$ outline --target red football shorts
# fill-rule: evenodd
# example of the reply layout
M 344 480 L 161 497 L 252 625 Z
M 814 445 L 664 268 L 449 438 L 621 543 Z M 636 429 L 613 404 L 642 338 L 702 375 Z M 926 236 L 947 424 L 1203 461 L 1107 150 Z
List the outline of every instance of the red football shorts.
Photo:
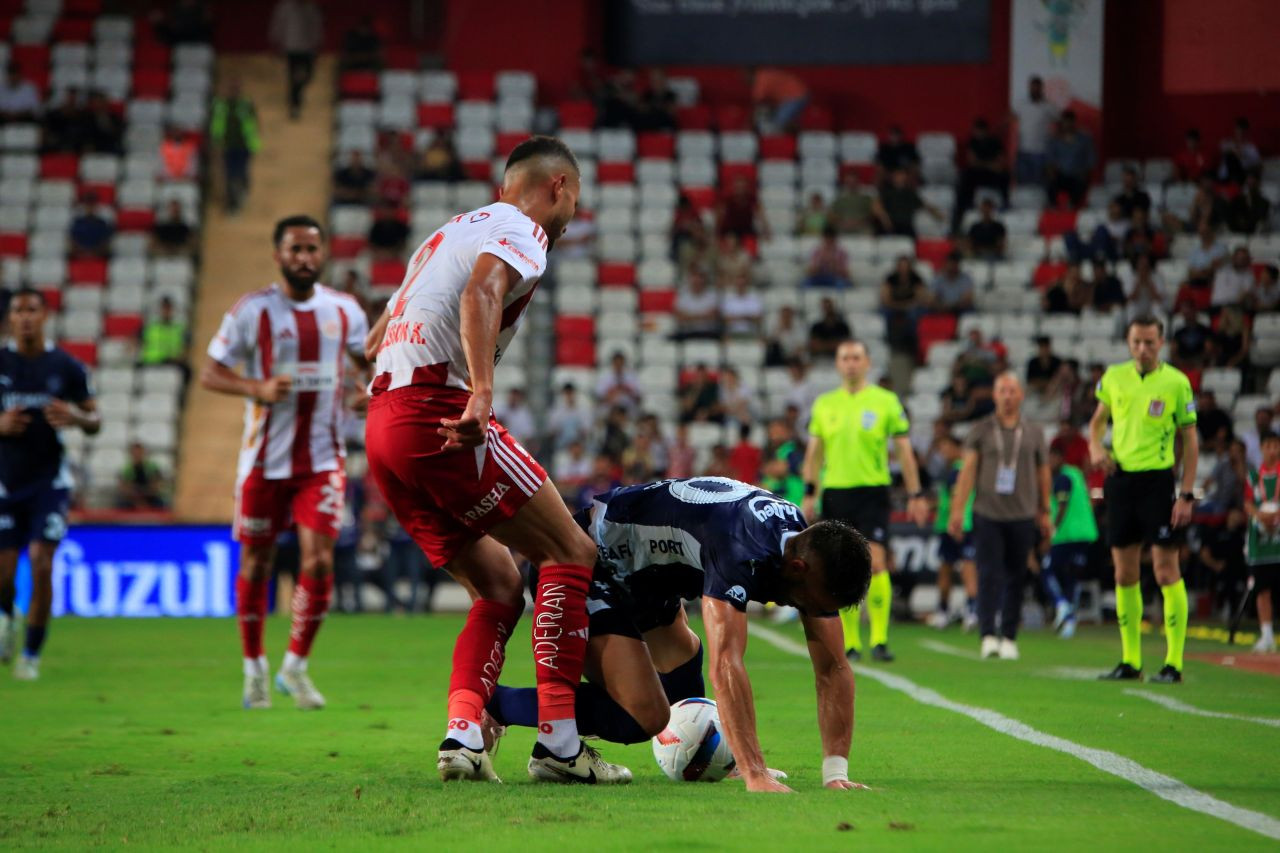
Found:
M 279 534 L 293 523 L 332 538 L 337 538 L 344 510 L 346 478 L 343 470 L 326 471 L 282 479 L 265 479 L 260 468 L 255 468 L 237 487 L 234 533 L 236 540 L 247 545 L 269 545 L 274 543 Z
M 548 478 L 545 471 L 494 417 L 490 419 L 486 443 L 474 449 L 440 450 L 446 439 L 437 433 L 443 418 L 457 419 L 463 411 L 468 396 L 450 389 L 442 394 L 418 385 L 376 394 L 370 403 L 366 427 L 366 453 L 371 474 L 402 527 L 415 541 L 434 566 L 444 568 L 463 546 L 481 537 L 499 523 L 513 517 Z

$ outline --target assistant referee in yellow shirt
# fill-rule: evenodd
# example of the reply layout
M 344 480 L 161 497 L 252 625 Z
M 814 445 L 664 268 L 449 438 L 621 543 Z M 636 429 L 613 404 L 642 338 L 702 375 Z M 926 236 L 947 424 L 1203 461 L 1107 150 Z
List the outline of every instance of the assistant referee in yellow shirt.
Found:
M 890 514 L 889 442 L 892 438 L 909 498 L 908 510 L 914 523 L 925 525 L 929 510 L 921 490 L 918 468 L 908 435 L 909 423 L 898 395 L 866 380 L 872 363 L 864 343 L 852 339 L 838 345 L 835 362 L 842 379 L 842 386 L 818 397 L 812 407 L 809 424 L 810 439 L 806 452 L 802 474 L 806 489 L 801 508 L 807 520 L 812 520 L 819 491 L 821 491 L 823 517 L 848 522 L 863 534 L 870 544 L 872 574 L 867 599 L 873 660 L 886 662 L 893 660 L 887 644 L 892 592 L 886 551 Z M 847 657 L 854 661 L 861 657 L 859 609 L 856 605 L 842 612 Z
M 1155 577 L 1162 590 L 1167 653 L 1163 668 L 1149 680 L 1160 683 L 1181 683 L 1189 602 L 1177 559 L 1182 529 L 1190 522 L 1194 504 L 1193 490 L 1198 460 L 1197 414 L 1191 385 L 1185 374 L 1159 358 L 1164 345 L 1163 324 L 1150 316 L 1130 320 L 1126 338 L 1133 360 L 1107 368 L 1097 388 L 1098 405 L 1090 424 L 1089 447 L 1092 464 L 1109 469 L 1105 492 L 1108 532 L 1115 568 L 1117 617 L 1122 638 L 1122 661 L 1103 680 L 1142 680 L 1141 626 L 1143 605 L 1140 587 L 1140 559 L 1143 546 L 1150 543 Z M 1180 434 L 1182 443 L 1181 485 L 1175 488 L 1175 437 Z M 1109 420 L 1113 423 L 1112 450 L 1109 454 L 1102 442 Z

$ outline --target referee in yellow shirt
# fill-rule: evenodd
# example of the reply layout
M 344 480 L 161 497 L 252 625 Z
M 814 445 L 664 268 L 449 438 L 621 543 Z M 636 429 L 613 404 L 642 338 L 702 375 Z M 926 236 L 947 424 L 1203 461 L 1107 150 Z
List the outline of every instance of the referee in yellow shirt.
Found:
M 889 443 L 892 438 L 909 498 L 908 510 L 914 523 L 925 525 L 929 509 L 921 489 L 917 463 L 908 437 L 909 423 L 899 398 L 893 392 L 866 381 L 871 362 L 864 343 L 851 339 L 838 345 L 835 360 L 843 385 L 818 397 L 812 407 L 809 424 L 810 436 L 802 471 L 805 487 L 802 509 L 806 519 L 812 519 L 820 490 L 824 518 L 846 521 L 860 531 L 870 543 L 872 574 L 867 598 L 872 659 L 886 662 L 893 660 L 887 644 L 892 592 L 886 550 L 890 513 Z M 858 606 L 842 612 L 847 657 L 854 661 L 862 657 Z
M 1117 617 L 1122 638 L 1122 661 L 1103 680 L 1142 680 L 1141 626 L 1143 605 L 1140 587 L 1140 559 L 1143 545 L 1151 544 L 1154 573 L 1162 592 L 1167 651 L 1164 667 L 1149 680 L 1160 683 L 1181 683 L 1188 612 L 1187 592 L 1179 570 L 1178 551 L 1182 529 L 1190 522 L 1194 504 L 1193 490 L 1199 453 L 1194 396 L 1187 376 L 1159 358 L 1164 345 L 1163 324 L 1149 315 L 1129 321 L 1126 340 L 1133 360 L 1107 368 L 1097 388 L 1098 405 L 1090 424 L 1089 446 L 1091 462 L 1110 471 L 1105 486 L 1108 532 L 1115 569 Z M 1182 481 L 1175 498 L 1175 437 L 1182 435 Z M 1112 450 L 1109 454 L 1102 442 L 1109 420 L 1113 423 Z

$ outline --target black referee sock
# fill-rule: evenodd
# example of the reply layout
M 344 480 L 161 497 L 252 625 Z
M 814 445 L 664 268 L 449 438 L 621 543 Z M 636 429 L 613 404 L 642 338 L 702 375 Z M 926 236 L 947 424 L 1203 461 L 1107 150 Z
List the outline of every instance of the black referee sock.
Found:
M 686 662 L 668 673 L 659 673 L 659 678 L 669 703 L 673 704 L 684 699 L 705 696 L 705 687 L 702 670 L 703 652 L 701 644 L 695 655 Z

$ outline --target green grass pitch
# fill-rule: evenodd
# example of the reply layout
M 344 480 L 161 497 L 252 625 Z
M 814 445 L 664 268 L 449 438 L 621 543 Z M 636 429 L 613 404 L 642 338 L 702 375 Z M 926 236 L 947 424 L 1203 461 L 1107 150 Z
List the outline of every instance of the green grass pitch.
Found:
M 806 661 L 753 637 L 748 656 L 768 763 L 789 772 L 795 796 L 747 795 L 738 781 L 698 785 L 669 782 L 656 768 L 649 745 L 602 747 L 607 758 L 628 764 L 637 775 L 633 785 L 615 790 L 534 786 L 524 773 L 532 730 L 512 730 L 495 760 L 505 785 L 441 785 L 434 772 L 434 753 L 442 733 L 450 649 L 461 617 L 394 618 L 332 617 L 318 640 L 311 673 L 330 704 L 321 712 L 301 713 L 278 694 L 271 711 L 241 711 L 238 641 L 232 621 L 58 621 L 53 625 L 40 682 L 22 683 L 0 675 L 0 847 L 376 848 L 535 850 L 843 849 L 1104 850 L 1275 850 L 1276 840 L 1179 806 L 1068 755 L 1013 739 L 952 711 L 931 706 L 860 676 L 851 777 L 874 787 L 870 792 L 823 791 L 811 672 Z M 1158 692 L 1200 709 L 1255 717 L 1280 718 L 1280 679 L 1189 660 L 1182 686 L 1104 684 L 1082 679 L 1085 672 L 1109 669 L 1117 660 L 1119 639 L 1112 628 L 1087 629 L 1068 643 L 1041 632 L 1024 635 L 1020 662 L 977 661 L 975 638 L 896 624 L 890 637 L 899 660 L 882 668 L 958 702 L 987 708 L 1080 745 L 1109 750 L 1232 805 L 1280 819 L 1280 728 L 1234 719 L 1210 719 L 1172 711 L 1124 690 Z M 505 683 L 532 683 L 526 624 L 511 645 Z M 288 625 L 276 617 L 268 624 L 268 648 L 277 665 Z M 1146 638 L 1150 671 L 1158 669 L 1164 642 Z M 970 657 L 941 653 L 929 644 L 943 643 Z M 1222 651 L 1194 640 L 1189 651 Z M 798 641 L 796 625 L 776 630 Z

